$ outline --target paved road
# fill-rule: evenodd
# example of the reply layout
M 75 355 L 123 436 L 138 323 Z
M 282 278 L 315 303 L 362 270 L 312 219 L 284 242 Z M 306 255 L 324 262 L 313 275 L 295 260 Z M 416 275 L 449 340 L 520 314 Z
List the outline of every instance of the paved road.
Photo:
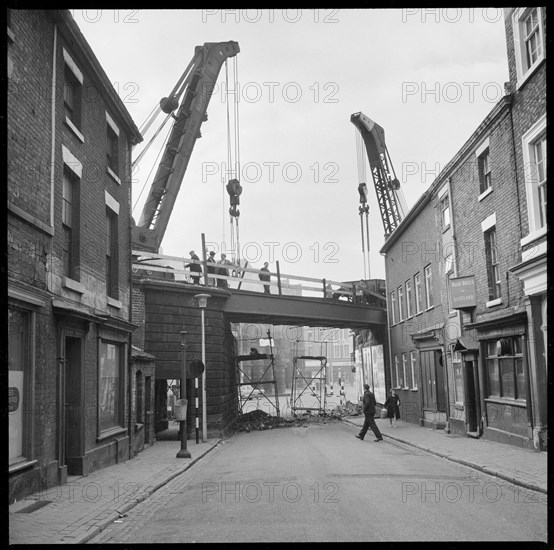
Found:
M 363 443 L 353 437 L 356 430 L 351 426 L 333 422 L 323 424 L 238 434 L 227 440 L 194 467 L 177 477 L 91 541 L 97 543 L 253 542 L 352 541 L 473 541 L 477 540 L 546 541 L 547 509 L 545 495 L 528 491 L 460 465 L 452 463 L 410 447 L 388 441 L 376 443 L 368 436 Z

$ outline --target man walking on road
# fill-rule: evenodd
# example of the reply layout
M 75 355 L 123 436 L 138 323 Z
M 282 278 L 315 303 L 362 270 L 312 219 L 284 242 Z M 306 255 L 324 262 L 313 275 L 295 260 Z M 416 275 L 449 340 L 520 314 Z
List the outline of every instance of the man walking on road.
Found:
M 376 424 L 374 418 L 376 401 L 373 393 L 371 392 L 368 384 L 364 384 L 363 408 L 365 419 L 363 426 L 359 434 L 355 435 L 356 438 L 363 440 L 369 428 L 371 428 L 376 438 L 374 441 L 377 442 L 383 440 L 382 434 Z

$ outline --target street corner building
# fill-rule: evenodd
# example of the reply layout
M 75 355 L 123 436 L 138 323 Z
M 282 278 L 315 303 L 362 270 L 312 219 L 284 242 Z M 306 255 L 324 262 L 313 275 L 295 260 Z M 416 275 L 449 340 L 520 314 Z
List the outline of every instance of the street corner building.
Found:
M 8 182 L 7 189 L 8 218 L 9 434 L 9 498 L 11 503 L 33 492 L 67 481 L 67 475 L 80 475 L 129 458 L 132 451 L 136 425 L 141 423 L 129 406 L 138 400 L 130 382 L 153 367 L 149 357 L 139 356 L 136 361 L 145 368 L 137 368 L 132 357 L 131 338 L 135 326 L 131 321 L 131 167 L 131 146 L 143 139 L 114 88 L 67 10 L 8 10 L 7 101 Z M 150 406 L 140 401 L 143 411 Z
M 400 395 L 404 420 L 477 438 L 482 437 L 539 451 L 547 449 L 547 341 L 546 117 L 545 8 L 510 8 L 504 10 L 508 64 L 510 79 L 500 100 L 389 237 L 380 251 L 385 254 L 392 384 Z

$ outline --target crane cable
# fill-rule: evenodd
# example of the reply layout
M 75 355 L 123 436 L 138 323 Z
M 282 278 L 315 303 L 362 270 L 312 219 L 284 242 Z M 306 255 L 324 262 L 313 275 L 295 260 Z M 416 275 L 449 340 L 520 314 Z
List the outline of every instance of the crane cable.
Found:
M 240 170 L 239 122 L 238 101 L 237 97 L 238 91 L 238 66 L 236 56 L 232 60 L 233 65 L 232 69 L 232 73 L 233 84 L 232 93 L 234 97 L 232 115 L 230 112 L 229 97 L 230 93 L 229 88 L 229 73 L 227 60 L 225 61 L 226 89 L 226 96 L 227 102 L 226 107 L 227 129 L 227 176 L 229 180 L 234 179 L 239 180 Z M 233 215 L 230 208 L 230 229 L 231 249 L 233 252 L 233 263 L 240 263 L 240 255 L 238 215 Z M 223 218 L 225 215 L 225 200 L 223 200 Z M 225 197 L 225 180 L 222 192 Z M 223 233 L 223 242 L 225 242 L 225 237 Z
M 370 261 L 369 254 L 370 250 L 369 229 L 369 207 L 366 202 L 362 202 L 363 206 L 359 206 L 361 238 L 364 274 L 364 279 L 368 279 L 370 276 Z M 366 165 L 365 146 L 363 142 L 361 132 L 355 127 L 354 129 L 356 140 L 357 163 L 358 173 L 358 180 L 359 184 L 367 184 L 366 178 L 367 174 L 366 169 Z M 364 233 L 364 212 L 365 214 L 365 236 Z M 366 241 L 367 243 L 367 256 L 366 253 Z

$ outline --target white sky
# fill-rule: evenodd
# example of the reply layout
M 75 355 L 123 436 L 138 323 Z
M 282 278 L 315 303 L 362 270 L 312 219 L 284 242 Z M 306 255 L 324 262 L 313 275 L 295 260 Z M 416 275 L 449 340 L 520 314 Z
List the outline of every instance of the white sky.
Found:
M 501 9 L 474 9 L 298 10 L 70 10 L 137 125 L 141 125 L 162 97 L 167 96 L 192 58 L 195 46 L 208 42 L 238 41 L 241 50 L 238 55 L 240 159 L 243 167 L 239 225 L 242 254 L 256 269 L 269 260 L 272 271 L 279 260 L 281 273 L 343 281 L 364 278 L 364 267 L 361 246 L 355 128 L 350 121 L 350 114 L 361 111 L 384 128 L 387 146 L 409 208 L 413 205 L 501 97 L 508 76 L 503 17 Z M 227 179 L 221 172 L 227 158 L 227 104 L 220 92 L 225 76 L 224 66 L 208 110 L 209 120 L 202 125 L 202 139 L 197 141 L 162 246 L 165 255 L 186 256 L 192 247 L 200 255 L 202 234 L 219 249 L 223 240 L 230 244 Z M 369 179 L 370 231 L 370 277 L 385 278 L 384 262 L 379 253 L 384 233 L 372 181 Z M 133 203 L 137 199 L 154 160 L 147 157 L 140 164 L 133 190 Z M 138 221 L 149 187 L 145 189 L 132 216 Z M 163 144 L 153 144 L 154 158 Z M 275 163 L 273 178 L 268 163 Z M 218 170 L 215 175 L 206 175 L 206 170 Z

